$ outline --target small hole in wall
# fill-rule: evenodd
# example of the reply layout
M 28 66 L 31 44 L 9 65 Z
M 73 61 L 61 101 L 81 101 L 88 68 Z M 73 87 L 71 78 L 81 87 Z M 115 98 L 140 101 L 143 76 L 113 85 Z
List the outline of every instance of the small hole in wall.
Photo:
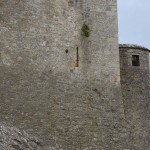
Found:
M 99 92 L 98 91 L 96 88 L 92 90 L 95 92 Z
M 68 53 L 69 53 L 68 49 L 66 49 L 65 52 Z

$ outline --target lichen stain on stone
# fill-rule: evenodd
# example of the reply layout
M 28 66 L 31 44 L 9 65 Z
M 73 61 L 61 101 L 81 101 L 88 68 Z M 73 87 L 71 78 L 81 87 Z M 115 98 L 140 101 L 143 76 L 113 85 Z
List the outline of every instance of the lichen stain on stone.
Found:
M 71 69 L 72 68 L 76 67 L 76 61 L 72 60 L 70 62 Z
M 113 83 L 119 83 L 120 81 L 120 77 L 118 76 L 111 76 L 110 81 Z
M 1 59 L 3 64 L 9 66 L 11 66 L 13 62 L 9 54 L 2 52 L 1 55 Z

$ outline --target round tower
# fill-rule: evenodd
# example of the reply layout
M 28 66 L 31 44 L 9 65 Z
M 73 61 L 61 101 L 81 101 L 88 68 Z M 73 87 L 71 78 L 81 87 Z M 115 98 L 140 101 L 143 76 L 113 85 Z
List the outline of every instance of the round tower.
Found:
M 150 101 L 149 103 L 150 98 L 149 71 L 149 49 L 136 45 L 131 45 L 123 44 L 119 46 L 120 52 L 121 77 L 121 82 L 123 98 L 124 102 L 125 114 L 130 130 L 130 139 L 131 149 L 143 149 L 148 150 L 149 148 L 149 130 L 150 108 Z

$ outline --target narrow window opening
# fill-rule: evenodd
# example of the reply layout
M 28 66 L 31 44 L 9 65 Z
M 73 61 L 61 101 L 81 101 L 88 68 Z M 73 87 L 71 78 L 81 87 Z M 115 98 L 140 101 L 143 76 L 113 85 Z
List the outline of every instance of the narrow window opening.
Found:
M 132 66 L 140 66 L 140 64 L 139 55 L 132 55 Z
M 79 48 L 77 46 L 77 49 L 76 56 L 77 54 L 76 58 L 77 56 L 76 63 L 76 67 L 79 67 Z

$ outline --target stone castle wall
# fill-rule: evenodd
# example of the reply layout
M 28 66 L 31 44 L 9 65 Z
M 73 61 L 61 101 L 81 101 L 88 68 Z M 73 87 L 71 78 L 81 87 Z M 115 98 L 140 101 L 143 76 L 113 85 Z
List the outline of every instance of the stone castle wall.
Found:
M 120 45 L 120 53 L 121 73 L 121 81 L 124 104 L 124 107 L 126 119 L 129 126 L 130 135 L 129 140 L 129 144 L 132 150 L 147 150 L 149 149 L 150 139 L 149 130 L 150 110 L 150 105 L 149 98 L 150 100 L 149 70 L 149 50 L 145 48 L 139 46 L 133 45 Z M 136 55 L 139 56 L 139 66 L 133 66 L 132 63 L 132 55 Z
M 58 149 L 71 150 L 101 149 L 110 150 L 122 150 L 128 147 L 125 140 L 127 135 L 124 120 L 124 111 L 121 94 L 120 81 L 120 73 L 117 24 L 117 4 L 116 0 L 104 0 L 100 1 L 96 0 L 77 0 L 79 1 L 55 0 L 51 1 L 47 0 L 28 0 L 24 1 L 16 0 L 1 1 L 0 2 L 0 86 L 0 117 L 1 121 L 11 125 L 16 126 L 38 136 L 44 140 L 49 145 Z M 84 22 L 89 25 L 92 34 L 88 38 L 81 36 L 81 28 Z M 79 66 L 77 66 L 77 48 L 79 57 Z

